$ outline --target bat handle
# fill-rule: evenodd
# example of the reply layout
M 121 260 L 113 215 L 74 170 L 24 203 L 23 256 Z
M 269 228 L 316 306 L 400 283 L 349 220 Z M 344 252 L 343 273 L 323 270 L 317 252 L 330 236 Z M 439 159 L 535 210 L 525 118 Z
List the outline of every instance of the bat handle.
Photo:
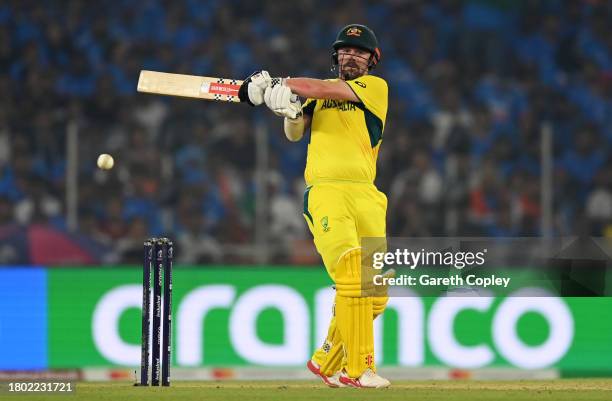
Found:
M 299 99 L 297 95 L 296 94 L 292 94 L 290 99 L 292 103 L 293 102 L 297 102 Z

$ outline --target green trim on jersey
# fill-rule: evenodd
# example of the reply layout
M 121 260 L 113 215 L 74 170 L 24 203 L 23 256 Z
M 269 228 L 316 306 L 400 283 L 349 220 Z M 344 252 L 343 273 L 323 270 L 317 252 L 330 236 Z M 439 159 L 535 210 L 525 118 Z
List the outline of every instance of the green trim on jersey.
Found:
M 358 108 L 362 110 L 364 114 L 365 122 L 368 132 L 370 139 L 371 147 L 373 148 L 377 146 L 382 139 L 383 131 L 383 125 L 382 120 L 369 110 L 365 106 L 363 103 L 358 103 L 354 102 Z
M 317 101 L 315 100 L 313 100 L 303 107 L 302 111 L 304 115 L 307 115 L 312 116 L 314 112 L 314 110 L 316 106 Z
M 308 203 L 309 193 L 312 187 L 313 186 L 308 186 L 304 194 L 303 207 L 303 214 L 308 217 L 308 218 L 313 226 L 314 224 L 313 219 L 308 209 Z

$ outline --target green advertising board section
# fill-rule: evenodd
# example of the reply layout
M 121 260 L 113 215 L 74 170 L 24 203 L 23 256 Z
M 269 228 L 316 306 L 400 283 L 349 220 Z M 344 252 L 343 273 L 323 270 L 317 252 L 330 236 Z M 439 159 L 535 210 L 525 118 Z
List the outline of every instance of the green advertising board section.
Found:
M 96 349 L 92 333 L 92 316 L 96 305 L 107 292 L 116 287 L 127 284 L 142 285 L 142 269 L 131 266 L 98 269 L 56 268 L 48 270 L 49 322 L 49 366 L 54 367 L 113 366 Z M 177 308 L 186 294 L 201 286 L 220 284 L 229 284 L 235 287 L 237 296 L 257 285 L 270 284 L 281 284 L 291 287 L 302 295 L 311 310 L 315 291 L 333 284 L 324 272 L 316 268 L 266 268 L 252 267 L 234 268 L 209 267 L 205 268 L 175 268 L 173 274 L 173 345 L 176 345 L 176 324 Z M 245 361 L 238 356 L 230 343 L 228 328 L 229 311 L 225 309 L 214 309 L 206 315 L 204 323 L 206 327 L 202 346 L 206 353 L 204 365 L 245 365 Z M 281 341 L 283 328 L 280 314 L 271 309 L 261 314 L 257 322 L 257 331 L 263 341 L 276 342 Z M 119 321 L 120 336 L 127 342 L 139 345 L 141 332 L 141 309 L 133 308 L 126 311 Z M 176 363 L 176 352 L 172 352 L 173 363 Z
M 323 268 L 269 267 L 209 267 L 205 268 L 176 268 L 173 277 L 173 364 L 184 365 L 177 357 L 177 312 L 186 297 L 197 289 L 207 286 L 223 285 L 236 290 L 229 307 L 210 309 L 202 322 L 205 327 L 201 345 L 205 357 L 196 366 L 245 366 L 254 364 L 241 356 L 232 342 L 229 323 L 232 310 L 241 296 L 259 286 L 274 284 L 285 286 L 301 297 L 307 307 L 308 353 L 315 347 L 315 294 L 332 285 Z M 133 292 L 142 282 L 142 269 L 131 266 L 98 269 L 58 268 L 48 269 L 48 339 L 49 367 L 54 368 L 105 366 L 119 365 L 103 355 L 94 339 L 94 312 L 101 299 L 111 291 L 130 284 Z M 569 308 L 573 320 L 574 334 L 569 349 L 552 366 L 563 370 L 574 371 L 604 371 L 612 373 L 612 298 L 566 298 L 561 301 Z M 496 298 L 486 310 L 463 309 L 454 317 L 453 334 L 456 342 L 467 347 L 485 344 L 496 355 L 487 366 L 512 366 L 500 353 L 492 333 L 492 322 L 504 298 Z M 256 318 L 256 335 L 263 344 L 278 345 L 283 343 L 286 330 L 281 312 L 272 307 L 260 311 Z M 550 333 L 549 323 L 539 313 L 529 312 L 522 315 L 515 326 L 518 336 L 526 346 L 536 346 L 547 340 Z M 382 348 L 385 365 L 398 365 L 399 324 L 397 311 L 391 309 L 384 315 Z M 140 309 L 138 303 L 122 311 L 116 323 L 119 338 L 136 349 L 140 342 Z M 428 335 L 428 319 L 432 306 L 440 299 L 429 297 L 420 299 L 424 307 L 424 317 L 420 323 L 426 336 L 422 344 L 424 357 L 420 366 L 439 366 L 444 364 L 432 349 Z

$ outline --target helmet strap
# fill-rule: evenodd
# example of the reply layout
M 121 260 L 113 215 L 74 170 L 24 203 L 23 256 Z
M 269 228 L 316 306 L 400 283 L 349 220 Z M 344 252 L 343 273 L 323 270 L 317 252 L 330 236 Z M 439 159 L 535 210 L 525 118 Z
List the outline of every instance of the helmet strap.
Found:
M 368 71 L 369 71 L 373 70 L 376 66 L 376 62 L 375 58 L 374 53 L 372 53 L 369 59 L 367 67 Z
M 371 54 L 368 64 L 368 71 L 370 71 L 374 69 L 380 59 L 380 51 L 377 47 Z
M 339 66 L 338 55 L 337 51 L 334 51 L 331 56 L 332 60 L 332 62 L 330 70 L 334 75 L 337 78 L 339 75 Z

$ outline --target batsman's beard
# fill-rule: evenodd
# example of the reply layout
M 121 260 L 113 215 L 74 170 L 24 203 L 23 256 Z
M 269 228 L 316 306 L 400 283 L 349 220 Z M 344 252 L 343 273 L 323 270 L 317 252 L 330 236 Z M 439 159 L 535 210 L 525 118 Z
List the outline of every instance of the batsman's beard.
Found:
M 346 66 L 342 66 L 341 69 L 341 76 L 343 80 L 351 80 L 359 77 L 364 75 L 365 71 L 358 67 L 353 67 L 353 68 Z
M 354 60 L 352 59 L 340 64 L 340 77 L 344 80 L 351 80 L 357 78 L 366 74 L 367 70 L 367 66 L 362 67 Z

